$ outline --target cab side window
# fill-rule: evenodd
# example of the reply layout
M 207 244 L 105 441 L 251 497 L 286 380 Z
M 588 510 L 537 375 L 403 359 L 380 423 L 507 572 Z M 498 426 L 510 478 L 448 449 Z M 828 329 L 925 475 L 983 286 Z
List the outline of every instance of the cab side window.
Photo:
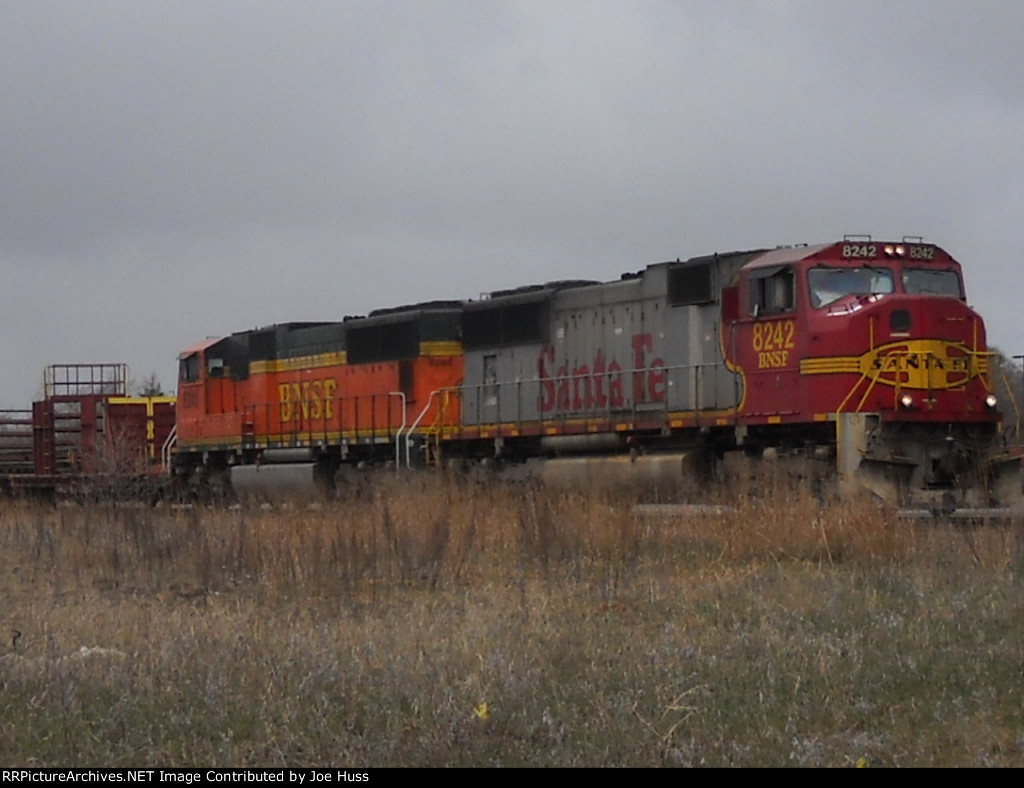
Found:
M 750 282 L 750 298 L 751 314 L 756 317 L 764 315 L 784 313 L 794 311 L 796 302 L 795 295 L 795 277 L 793 271 L 785 267 L 752 272 Z
M 180 360 L 179 365 L 179 380 L 184 383 L 195 382 L 199 380 L 200 376 L 200 359 L 198 354 L 192 354 Z

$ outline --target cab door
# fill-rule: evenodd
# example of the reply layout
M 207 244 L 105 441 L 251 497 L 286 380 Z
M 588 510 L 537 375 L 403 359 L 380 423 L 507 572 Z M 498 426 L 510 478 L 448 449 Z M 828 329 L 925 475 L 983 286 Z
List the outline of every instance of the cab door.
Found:
M 764 418 L 767 423 L 775 423 L 800 412 L 799 392 L 798 311 L 798 281 L 795 269 L 787 264 L 751 269 L 746 278 L 746 314 L 741 316 L 736 325 L 735 345 L 736 359 L 746 382 L 746 391 L 742 409 L 743 415 Z M 743 295 L 741 286 L 741 313 Z

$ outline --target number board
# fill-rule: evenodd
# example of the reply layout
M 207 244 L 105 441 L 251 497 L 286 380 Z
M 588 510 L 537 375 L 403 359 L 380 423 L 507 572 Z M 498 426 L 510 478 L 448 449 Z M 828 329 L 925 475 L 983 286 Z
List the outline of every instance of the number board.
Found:
M 903 245 L 891 246 L 872 243 L 846 243 L 841 246 L 841 255 L 843 259 L 856 260 L 872 260 L 881 257 L 905 257 L 912 260 L 930 261 L 936 258 L 935 246 L 925 245 Z

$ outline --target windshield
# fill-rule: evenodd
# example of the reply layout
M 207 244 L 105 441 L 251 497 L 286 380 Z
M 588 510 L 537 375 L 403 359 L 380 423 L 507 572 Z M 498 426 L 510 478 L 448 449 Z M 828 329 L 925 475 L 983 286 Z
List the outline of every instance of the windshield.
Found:
M 812 305 L 817 308 L 830 304 L 848 295 L 888 294 L 894 292 L 894 281 L 891 269 L 866 268 L 813 268 L 808 273 L 808 277 Z
M 909 294 L 920 294 L 946 296 L 963 299 L 963 294 L 959 277 L 956 271 L 951 270 L 918 269 L 908 268 L 903 271 L 902 278 L 904 291 Z

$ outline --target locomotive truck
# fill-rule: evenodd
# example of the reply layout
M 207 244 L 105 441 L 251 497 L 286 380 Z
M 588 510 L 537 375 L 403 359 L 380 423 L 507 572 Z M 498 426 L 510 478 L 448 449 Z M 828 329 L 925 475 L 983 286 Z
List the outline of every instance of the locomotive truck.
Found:
M 281 324 L 203 342 L 180 354 L 174 471 L 179 480 L 239 486 L 300 478 L 330 489 L 354 467 L 470 462 L 538 474 L 547 479 L 644 478 L 669 487 L 693 472 L 741 458 L 809 459 L 832 475 L 844 492 L 866 491 L 900 506 L 947 510 L 1009 505 L 1021 497 L 1020 454 L 1007 447 L 989 374 L 990 353 L 982 317 L 968 305 L 960 264 L 941 248 L 912 236 L 893 243 L 851 235 L 838 242 L 724 253 L 654 264 L 610 282 L 558 281 L 491 293 L 477 300 L 432 302 L 381 310 L 341 321 Z

